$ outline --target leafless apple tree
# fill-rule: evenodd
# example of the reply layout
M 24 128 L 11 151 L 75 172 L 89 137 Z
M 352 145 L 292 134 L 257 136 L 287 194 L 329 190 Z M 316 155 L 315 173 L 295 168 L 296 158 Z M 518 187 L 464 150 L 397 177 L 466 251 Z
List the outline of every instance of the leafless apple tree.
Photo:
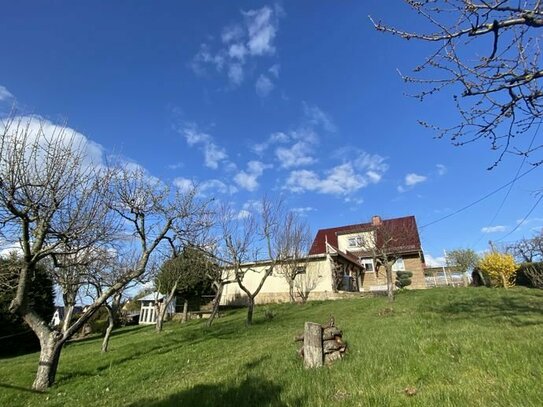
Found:
M 228 273 L 236 282 L 247 298 L 247 314 L 246 325 L 252 325 L 255 299 L 262 289 L 266 280 L 274 271 L 282 260 L 281 253 L 277 250 L 279 246 L 278 241 L 285 219 L 285 215 L 281 201 L 276 202 L 267 198 L 263 198 L 256 213 L 252 212 L 246 214 L 240 219 L 228 204 L 223 206 L 220 211 L 218 223 L 219 227 L 220 241 L 219 245 L 223 248 L 223 252 L 220 256 L 228 268 Z M 251 283 L 245 278 L 249 275 L 260 275 L 259 279 L 251 278 Z
M 307 280 L 306 267 L 308 259 L 308 254 L 311 243 L 312 236 L 308 225 L 293 212 L 288 212 L 282 222 L 282 226 L 278 231 L 278 235 L 275 241 L 276 247 L 276 251 L 281 261 L 276 273 L 284 278 L 289 287 L 289 294 L 290 302 L 296 302 L 297 291 L 303 303 L 307 299 L 306 295 L 306 289 L 311 288 L 312 282 Z M 296 286 L 296 280 L 304 280 L 305 284 L 300 283 Z M 300 296 L 301 292 L 305 295 Z
M 414 75 L 402 75 L 403 79 L 421 89 L 416 96 L 421 99 L 449 88 L 453 93 L 454 102 L 459 113 L 459 123 L 451 127 L 440 127 L 423 122 L 421 124 L 435 129 L 440 137 L 450 138 L 455 146 L 486 139 L 493 150 L 499 151 L 498 157 L 490 168 L 495 166 L 509 153 L 532 157 L 531 163 L 536 166 L 543 162 L 535 153 L 540 152 L 543 145 L 535 140 L 535 136 L 521 137 L 531 129 L 539 128 L 543 111 L 543 103 L 541 55 L 541 36 L 539 30 L 543 25 L 543 9 L 541 0 L 508 1 L 500 0 L 403 0 L 431 28 L 426 32 L 415 30 L 404 30 L 370 18 L 377 30 L 389 33 L 408 40 L 417 40 L 435 43 L 436 47 L 423 63 L 414 68 Z
M 20 316 L 38 336 L 41 349 L 37 373 L 32 388 L 43 391 L 54 383 L 61 351 L 65 342 L 75 334 L 106 301 L 133 280 L 144 273 L 152 253 L 177 224 L 186 227 L 197 220 L 201 206 L 197 204 L 193 193 L 174 194 L 158 180 L 151 178 L 141 170 L 123 166 L 114 169 L 90 162 L 85 153 L 85 142 L 62 126 L 46 131 L 37 118 L 23 118 L 11 116 L 0 124 L 0 221 L 2 238 L 10 244 L 18 244 L 22 253 L 22 264 L 17 276 L 17 289 L 10 306 L 10 311 Z M 28 285 L 30 277 L 39 263 L 53 259 L 62 259 L 62 268 L 80 266 L 78 254 L 83 254 L 94 248 L 107 248 L 111 243 L 120 241 L 139 250 L 135 267 L 100 294 L 81 316 L 60 332 L 50 327 L 33 309 L 28 300 Z

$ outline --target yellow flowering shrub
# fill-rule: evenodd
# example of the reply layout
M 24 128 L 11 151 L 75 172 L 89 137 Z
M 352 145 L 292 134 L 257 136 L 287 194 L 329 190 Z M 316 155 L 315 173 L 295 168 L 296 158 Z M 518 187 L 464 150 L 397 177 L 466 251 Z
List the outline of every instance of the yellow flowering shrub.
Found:
M 485 273 L 498 285 L 506 288 L 514 286 L 515 276 L 518 267 L 512 255 L 496 252 L 489 252 L 479 262 L 479 268 Z

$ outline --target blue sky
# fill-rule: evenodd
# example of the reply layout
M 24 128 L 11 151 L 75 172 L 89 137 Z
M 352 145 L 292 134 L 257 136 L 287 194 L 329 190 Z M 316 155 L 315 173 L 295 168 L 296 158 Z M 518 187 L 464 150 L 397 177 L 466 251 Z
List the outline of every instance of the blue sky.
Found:
M 417 91 L 403 82 L 396 71 L 408 72 L 433 50 L 432 45 L 406 41 L 375 31 L 367 15 L 409 28 L 422 29 L 421 21 L 400 2 L 376 1 L 355 2 L 210 2 L 206 1 L 114 2 L 3 2 L 0 29 L 0 113 L 5 115 L 14 104 L 20 113 L 38 115 L 54 124 L 64 122 L 109 152 L 119 153 L 146 168 L 150 173 L 179 186 L 196 181 L 206 195 L 233 202 L 241 211 L 266 194 L 285 194 L 287 206 L 304 214 L 313 229 L 368 221 L 376 213 L 385 218 L 415 214 L 428 260 L 438 259 L 446 248 L 469 247 L 483 251 L 491 239 L 511 241 L 532 234 L 543 226 L 543 211 L 538 207 L 516 231 L 507 235 L 534 205 L 541 178 L 539 169 L 517 181 L 499 213 L 506 189 L 462 213 L 426 227 L 421 227 L 459 209 L 512 179 L 520 164 L 520 158 L 509 155 L 496 169 L 486 171 L 496 157 L 483 142 L 457 148 L 416 123 L 420 119 L 439 124 L 455 123 L 456 114 L 450 94 L 441 94 L 422 102 L 404 95 Z

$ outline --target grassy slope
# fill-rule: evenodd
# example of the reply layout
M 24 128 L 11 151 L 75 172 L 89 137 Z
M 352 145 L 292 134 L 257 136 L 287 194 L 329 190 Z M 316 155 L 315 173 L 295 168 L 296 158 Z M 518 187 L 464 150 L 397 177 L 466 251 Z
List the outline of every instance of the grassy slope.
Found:
M 244 311 L 232 311 L 207 330 L 199 320 L 183 326 L 171 322 L 159 336 L 150 327 L 134 327 L 118 331 L 112 339 L 110 353 L 101 356 L 99 338 L 69 345 L 63 353 L 55 387 L 44 395 L 27 391 L 32 382 L 37 360 L 37 353 L 0 361 L 0 406 L 28 405 L 157 406 L 177 405 L 192 406 L 234 405 L 245 406 L 413 405 L 420 406 L 543 406 L 542 384 L 543 380 L 543 292 L 524 289 L 505 290 L 491 289 L 435 289 L 401 294 L 393 306 L 394 312 L 382 312 L 388 305 L 384 298 L 311 303 L 303 306 L 290 304 L 271 306 L 277 316 L 271 321 L 264 321 L 263 307 L 258 308 L 255 325 L 248 329 L 243 325 Z M 291 338 L 302 329 L 304 321 L 326 322 L 331 312 L 350 346 L 348 357 L 329 368 L 305 372 L 295 354 L 297 347 Z M 417 388 L 417 394 L 409 398 L 403 392 L 408 386 Z

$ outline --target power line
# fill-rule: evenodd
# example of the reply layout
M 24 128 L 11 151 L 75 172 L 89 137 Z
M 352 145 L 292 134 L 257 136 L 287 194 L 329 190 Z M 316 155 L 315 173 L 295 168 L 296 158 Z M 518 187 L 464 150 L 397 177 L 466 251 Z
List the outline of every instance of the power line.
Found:
M 515 177 L 513 181 L 510 185 L 505 196 L 504 197 L 500 205 L 492 218 L 488 223 L 489 226 L 493 224 L 498 215 L 501 211 L 504 205 L 507 200 L 514 185 L 514 181 L 519 178 L 517 178 L 527 158 L 527 154 L 525 154 L 517 171 Z M 538 133 L 541 125 L 541 121 L 540 120 L 530 142 L 527 152 L 531 151 L 533 144 Z M 476 246 L 483 238 L 483 233 L 477 240 L 472 246 Z
M 442 221 L 466 210 L 486 199 L 500 191 L 504 189 L 515 182 L 519 179 L 525 176 L 537 168 L 537 166 L 533 166 L 533 167 L 521 174 L 513 178 L 512 180 L 493 191 L 487 194 L 475 201 L 449 214 L 435 220 L 424 225 L 420 226 L 420 229 L 424 228 Z
M 527 219 L 535 209 L 536 208 L 543 198 L 543 194 L 541 194 L 539 198 L 532 207 L 522 220 L 509 232 L 503 236 L 499 239 L 495 240 L 497 242 L 503 240 L 517 230 Z

